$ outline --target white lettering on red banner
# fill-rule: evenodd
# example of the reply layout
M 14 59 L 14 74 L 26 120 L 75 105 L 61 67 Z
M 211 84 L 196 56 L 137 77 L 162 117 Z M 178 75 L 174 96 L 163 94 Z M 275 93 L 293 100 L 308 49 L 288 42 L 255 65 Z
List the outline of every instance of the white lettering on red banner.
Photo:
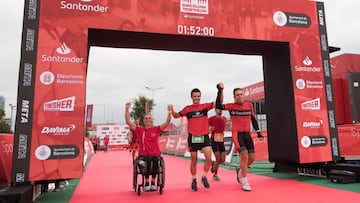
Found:
M 301 108 L 304 110 L 320 110 L 320 98 L 315 99 L 310 101 L 303 102 L 301 105 Z
M 73 97 L 63 98 L 65 99 L 54 100 L 44 103 L 44 111 L 74 111 L 75 101 L 75 96 L 71 96 Z
M 189 13 L 204 14 L 208 14 L 209 12 L 208 0 L 181 0 L 180 3 L 180 12 Z
M 70 124 L 67 126 L 51 126 L 53 127 L 48 126 L 44 126 L 41 131 L 42 134 L 53 135 L 69 135 L 70 133 L 70 132 L 74 131 L 76 126 L 74 124 Z

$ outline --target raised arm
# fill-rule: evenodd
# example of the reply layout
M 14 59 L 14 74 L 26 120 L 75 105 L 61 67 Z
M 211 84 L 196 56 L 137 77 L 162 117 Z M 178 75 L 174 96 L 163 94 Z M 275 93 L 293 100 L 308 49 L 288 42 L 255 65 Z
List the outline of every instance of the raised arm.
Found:
M 135 130 L 136 129 L 136 125 L 135 123 L 131 121 L 130 116 L 129 110 L 131 106 L 131 103 L 129 102 L 127 102 L 125 106 L 125 119 L 127 126 L 128 124 L 131 130 Z
M 223 103 L 223 91 L 224 87 L 223 83 L 219 83 L 218 85 L 217 83 L 217 89 L 218 89 L 216 101 L 216 106 L 214 106 L 218 109 L 224 110 L 224 107 L 222 103 Z
M 182 116 L 177 112 L 174 111 L 173 107 L 174 106 L 170 104 L 168 107 L 170 110 L 168 111 L 172 113 L 171 114 L 174 118 L 178 118 Z
M 168 126 L 171 120 L 172 113 L 172 109 L 171 106 L 173 105 L 168 105 L 168 114 L 165 122 L 160 125 L 160 129 L 163 130 Z

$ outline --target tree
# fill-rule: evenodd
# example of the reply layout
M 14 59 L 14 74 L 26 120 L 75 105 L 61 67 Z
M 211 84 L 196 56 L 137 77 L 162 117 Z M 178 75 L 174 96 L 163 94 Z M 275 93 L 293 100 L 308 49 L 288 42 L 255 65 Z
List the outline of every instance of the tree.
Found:
M 141 125 L 144 125 L 143 120 L 146 110 L 146 104 L 147 102 L 149 107 L 149 111 L 150 113 L 155 105 L 153 99 L 149 99 L 146 97 L 142 95 L 138 95 L 138 98 L 134 98 L 132 99 L 133 105 L 133 107 L 131 111 L 130 112 L 130 116 L 133 120 L 138 119 L 139 119 Z
M 5 113 L 4 109 L 0 109 L 0 133 L 12 133 L 11 128 L 11 127 L 5 120 Z

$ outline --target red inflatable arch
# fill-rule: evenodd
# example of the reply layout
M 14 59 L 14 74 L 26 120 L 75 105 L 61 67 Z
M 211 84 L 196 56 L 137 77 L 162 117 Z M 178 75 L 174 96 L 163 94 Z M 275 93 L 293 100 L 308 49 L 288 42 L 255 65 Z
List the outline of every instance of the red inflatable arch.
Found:
M 20 68 L 18 90 L 17 112 L 12 173 L 12 182 L 16 184 L 32 181 L 77 178 L 82 176 L 86 81 L 88 54 L 90 46 L 151 49 L 158 50 L 225 53 L 251 55 L 261 55 L 263 59 L 263 66 L 268 126 L 269 157 L 270 161 L 294 163 L 307 163 L 333 161 L 339 158 L 338 138 L 335 118 L 324 7 L 323 3 L 305 0 L 286 1 L 280 0 L 140 0 L 121 0 L 117 1 L 97 0 L 54 0 L 48 1 L 26 0 L 25 5 Z M 307 88 L 307 82 L 316 82 L 316 88 Z M 241 74 L 241 70 L 234 68 L 233 74 Z M 306 125 L 313 122 L 320 125 Z

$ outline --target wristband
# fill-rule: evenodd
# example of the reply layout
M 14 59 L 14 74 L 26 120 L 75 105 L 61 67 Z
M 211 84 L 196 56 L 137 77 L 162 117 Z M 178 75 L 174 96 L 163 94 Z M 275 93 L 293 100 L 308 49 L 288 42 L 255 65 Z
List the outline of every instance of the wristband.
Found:
M 261 132 L 261 130 L 256 130 L 256 132 Z

